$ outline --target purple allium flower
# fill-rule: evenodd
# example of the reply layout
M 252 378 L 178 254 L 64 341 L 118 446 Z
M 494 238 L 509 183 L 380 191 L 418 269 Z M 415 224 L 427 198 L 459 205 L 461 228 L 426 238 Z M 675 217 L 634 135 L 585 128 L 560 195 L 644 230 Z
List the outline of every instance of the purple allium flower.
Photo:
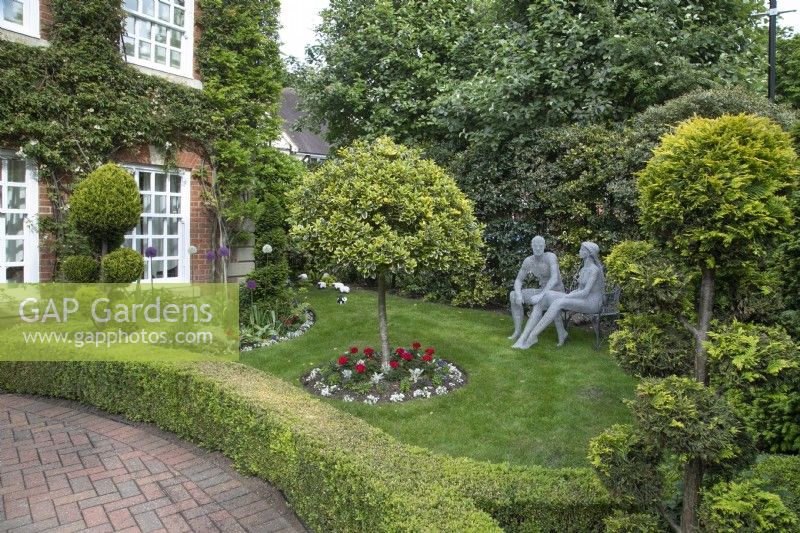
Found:
M 251 280 L 247 280 L 246 284 L 246 288 L 252 290 L 256 288 L 256 284 L 257 285 L 255 280 L 249 279 Z
M 145 250 L 144 253 L 145 257 L 150 258 L 156 257 L 158 253 L 156 248 L 152 246 L 148 246 Z
M 216 254 L 214 250 L 210 250 L 206 252 L 205 257 L 207 260 L 207 261 L 211 262 L 215 260 L 216 256 Z
M 221 246 L 218 251 L 219 256 L 225 258 L 229 257 L 230 255 L 230 250 L 229 248 L 225 246 Z

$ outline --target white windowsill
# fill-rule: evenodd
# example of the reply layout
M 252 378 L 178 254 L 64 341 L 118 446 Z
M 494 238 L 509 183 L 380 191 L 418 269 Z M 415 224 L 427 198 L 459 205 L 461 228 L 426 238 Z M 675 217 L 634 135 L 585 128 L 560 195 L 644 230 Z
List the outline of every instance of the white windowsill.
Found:
M 153 68 L 140 65 L 127 61 L 127 64 L 145 74 L 156 76 L 166 79 L 175 83 L 198 89 L 202 89 L 203 87 L 202 81 L 200 80 L 166 72 Z
M 6 28 L 0 28 L 0 39 L 30 46 L 41 47 L 46 47 L 50 45 L 49 41 L 44 39 L 17 32 Z

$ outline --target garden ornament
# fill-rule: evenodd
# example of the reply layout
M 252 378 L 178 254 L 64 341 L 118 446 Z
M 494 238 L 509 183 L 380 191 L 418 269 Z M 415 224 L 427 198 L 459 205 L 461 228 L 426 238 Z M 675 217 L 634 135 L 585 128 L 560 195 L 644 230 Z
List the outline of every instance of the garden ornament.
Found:
M 599 257 L 599 246 L 592 242 L 583 242 L 580 248 L 579 255 L 583 262 L 583 266 L 579 272 L 577 289 L 567 293 L 551 290 L 545 291 L 534 308 L 524 330 L 513 347 L 522 349 L 526 349 L 538 342 L 538 335 L 549 325 L 555 321 L 558 336 L 558 346 L 563 345 L 567 337 L 561 315 L 564 310 L 581 313 L 597 313 L 603 304 L 605 285 L 603 266 Z
M 514 327 L 514 333 L 508 338 L 514 341 L 518 339 L 522 330 L 522 325 L 524 317 L 524 305 L 537 305 L 547 291 L 564 291 L 564 288 L 557 258 L 553 252 L 545 252 L 545 239 L 540 236 L 535 236 L 531 242 L 532 254 L 524 260 L 514 283 L 514 290 L 509 293 L 509 297 Z M 537 278 L 540 288 L 523 289 L 522 286 L 526 278 L 532 274 Z M 557 324 L 561 323 L 560 315 L 557 319 Z

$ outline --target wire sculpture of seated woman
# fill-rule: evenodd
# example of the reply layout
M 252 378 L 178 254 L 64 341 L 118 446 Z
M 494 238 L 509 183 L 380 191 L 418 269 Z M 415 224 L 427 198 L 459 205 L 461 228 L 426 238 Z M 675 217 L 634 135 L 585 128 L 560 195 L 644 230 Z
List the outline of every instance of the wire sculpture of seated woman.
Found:
M 599 257 L 599 246 L 593 242 L 585 242 L 581 244 L 579 255 L 583 260 L 583 264 L 578 276 L 578 288 L 568 293 L 549 290 L 534 307 L 524 330 L 512 348 L 527 349 L 538 342 L 538 337 L 545 328 L 555 321 L 558 337 L 558 346 L 563 345 L 567 338 L 567 333 L 561 320 L 555 320 L 563 310 L 589 314 L 598 312 L 602 306 L 604 297 L 605 283 L 603 266 Z

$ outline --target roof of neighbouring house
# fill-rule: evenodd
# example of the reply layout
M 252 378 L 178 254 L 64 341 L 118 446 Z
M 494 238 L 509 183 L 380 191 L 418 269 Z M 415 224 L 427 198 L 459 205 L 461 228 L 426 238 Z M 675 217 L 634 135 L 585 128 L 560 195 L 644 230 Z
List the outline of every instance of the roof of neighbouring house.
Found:
M 283 88 L 282 93 L 280 114 L 283 120 L 283 132 L 296 147 L 298 152 L 309 154 L 328 156 L 330 150 L 330 146 L 323 138 L 325 131 L 324 126 L 319 135 L 305 128 L 300 131 L 294 131 L 294 123 L 305 114 L 297 108 L 298 100 L 298 96 L 294 88 Z

